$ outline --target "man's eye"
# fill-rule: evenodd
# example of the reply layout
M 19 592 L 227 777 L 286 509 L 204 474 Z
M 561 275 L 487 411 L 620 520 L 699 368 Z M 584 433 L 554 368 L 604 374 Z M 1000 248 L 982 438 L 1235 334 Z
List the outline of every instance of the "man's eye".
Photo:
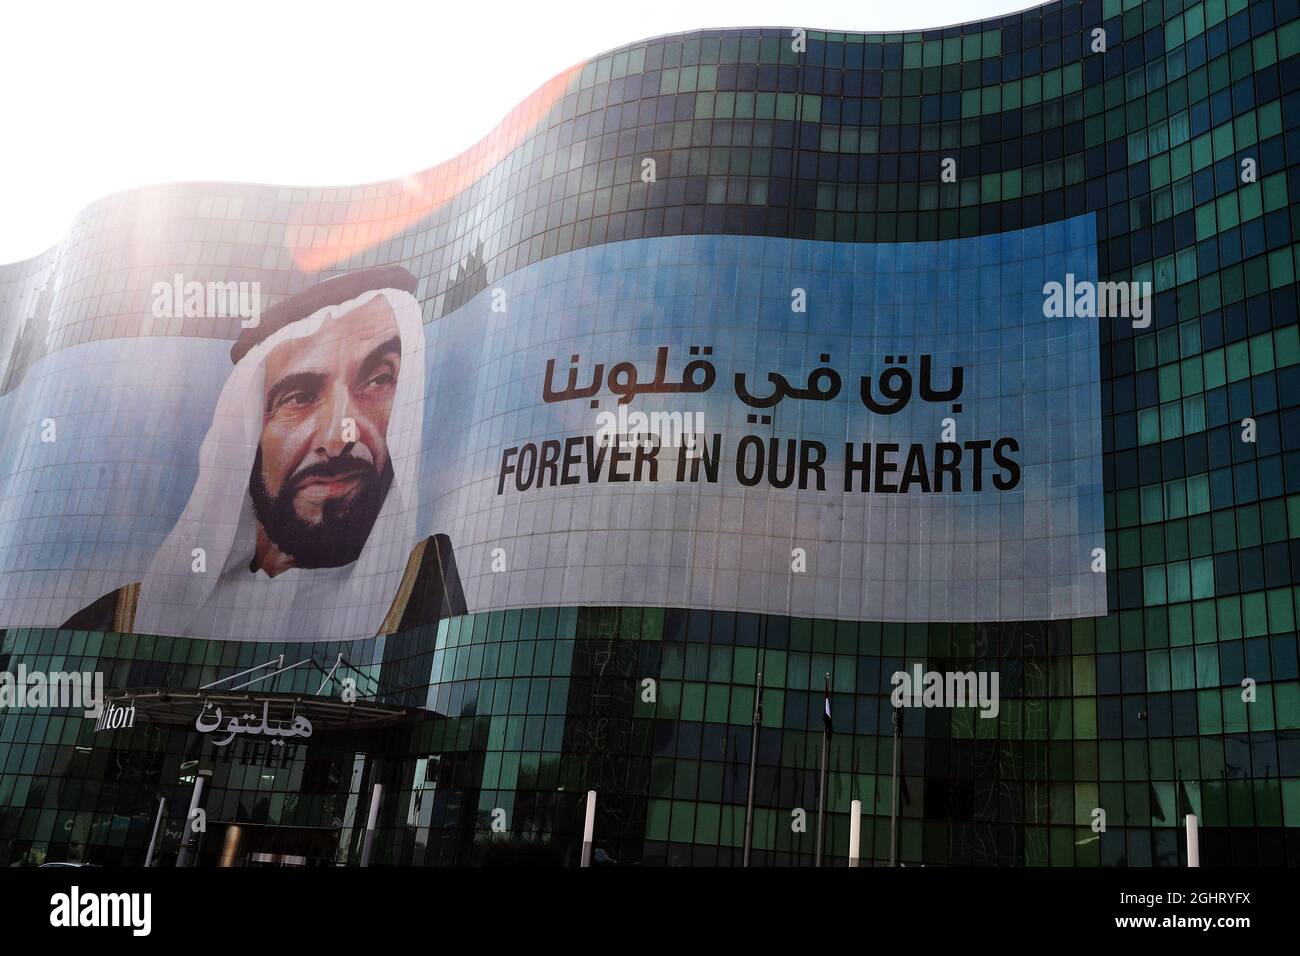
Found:
M 372 386 L 385 387 L 392 385 L 396 380 L 394 375 L 389 372 L 383 372 L 375 376 L 367 383 Z
M 316 399 L 314 393 L 300 392 L 294 392 L 285 396 L 281 403 L 282 406 L 286 405 L 296 407 L 301 407 L 309 405 Z

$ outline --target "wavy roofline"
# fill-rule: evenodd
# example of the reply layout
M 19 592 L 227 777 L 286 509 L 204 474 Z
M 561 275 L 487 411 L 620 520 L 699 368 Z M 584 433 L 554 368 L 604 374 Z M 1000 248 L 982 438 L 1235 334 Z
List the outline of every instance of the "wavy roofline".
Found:
M 991 24 L 1035 10 L 1056 6 L 1082 5 L 1083 0 L 1046 0 L 1014 10 L 961 22 L 905 30 L 867 31 L 805 25 L 801 27 L 770 25 L 704 27 L 649 36 L 608 48 L 557 72 L 527 94 L 481 137 L 463 149 L 431 165 L 400 176 L 349 183 L 319 186 L 246 180 L 180 179 L 143 184 L 109 192 L 86 203 L 72 217 L 62 238 L 31 256 L 0 263 L 0 274 L 32 263 L 52 253 L 63 243 L 79 221 L 100 205 L 128 195 L 169 188 L 220 187 L 253 187 L 270 189 L 325 190 L 350 190 L 395 184 L 418 177 L 432 177 L 440 169 L 451 165 L 487 145 L 509 122 L 516 113 L 527 108 L 531 101 L 543 96 L 550 87 L 579 73 L 588 64 L 604 57 L 666 39 L 721 34 L 779 32 L 786 33 L 797 28 L 819 33 L 867 36 L 902 37 L 908 34 L 947 30 L 979 24 Z

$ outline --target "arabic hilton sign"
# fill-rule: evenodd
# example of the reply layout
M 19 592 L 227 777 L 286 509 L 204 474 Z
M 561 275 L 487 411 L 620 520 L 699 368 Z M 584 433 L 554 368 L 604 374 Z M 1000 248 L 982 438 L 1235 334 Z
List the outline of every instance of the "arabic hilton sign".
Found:
M 125 706 L 111 702 L 107 702 L 95 725 L 94 732 L 98 733 L 99 731 L 133 728 L 136 714 L 136 709 L 133 702 Z
M 272 745 L 283 746 L 284 738 L 296 737 L 306 739 L 312 736 L 313 728 L 310 720 L 304 716 L 294 714 L 291 722 L 269 720 L 269 702 L 264 701 L 260 717 L 252 712 L 225 719 L 220 707 L 207 702 L 195 722 L 195 731 L 204 735 L 220 733 L 225 735 L 223 739 L 212 738 L 214 746 L 223 747 L 232 742 L 237 736 L 269 738 Z

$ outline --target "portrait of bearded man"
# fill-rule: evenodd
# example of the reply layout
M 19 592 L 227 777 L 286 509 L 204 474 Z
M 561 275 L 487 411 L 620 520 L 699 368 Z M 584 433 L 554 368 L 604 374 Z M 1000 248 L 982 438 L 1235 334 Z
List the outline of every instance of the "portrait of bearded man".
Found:
M 424 411 L 424 332 L 414 276 L 397 265 L 333 276 L 275 305 L 231 347 L 234 368 L 224 386 L 199 454 L 199 474 L 184 511 L 158 550 L 142 580 L 113 590 L 72 616 L 63 627 L 240 640 L 305 641 L 388 634 L 467 612 L 450 541 L 446 536 L 416 534 Z

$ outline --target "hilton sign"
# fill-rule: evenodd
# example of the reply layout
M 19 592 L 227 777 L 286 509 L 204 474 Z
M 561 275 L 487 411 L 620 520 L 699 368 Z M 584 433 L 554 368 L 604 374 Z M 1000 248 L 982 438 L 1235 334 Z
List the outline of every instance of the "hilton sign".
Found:
M 96 722 L 94 732 L 98 733 L 99 731 L 133 728 L 136 714 L 136 709 L 132 701 L 127 707 L 109 701 Z

